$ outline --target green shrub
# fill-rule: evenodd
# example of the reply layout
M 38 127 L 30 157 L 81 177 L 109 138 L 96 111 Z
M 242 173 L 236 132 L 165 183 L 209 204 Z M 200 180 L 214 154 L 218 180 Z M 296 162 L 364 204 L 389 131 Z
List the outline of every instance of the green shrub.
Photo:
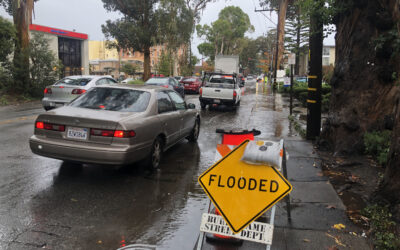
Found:
M 373 204 L 363 209 L 361 213 L 365 216 L 369 218 L 370 226 L 374 236 L 373 241 L 376 249 L 400 249 L 400 240 L 399 236 L 396 236 L 395 230 L 396 223 L 392 219 L 392 215 L 389 210 L 388 206 L 381 206 L 377 204 Z
M 329 111 L 330 99 L 331 95 L 332 94 L 328 93 L 324 95 L 322 95 L 321 106 L 321 111 L 324 112 L 324 113 Z
M 134 81 L 129 81 L 128 84 L 139 85 L 143 85 L 144 83 L 144 81 L 140 80 L 132 80 Z
M 370 133 L 368 133 L 368 132 L 364 134 L 364 140 L 365 152 L 373 157 L 378 163 L 382 165 L 386 165 L 390 148 L 391 140 L 391 131 L 387 130 L 383 130 L 385 131 L 374 131 Z
M 331 93 L 331 86 L 328 84 L 323 84 L 322 86 L 321 93 L 322 95 L 326 95 Z

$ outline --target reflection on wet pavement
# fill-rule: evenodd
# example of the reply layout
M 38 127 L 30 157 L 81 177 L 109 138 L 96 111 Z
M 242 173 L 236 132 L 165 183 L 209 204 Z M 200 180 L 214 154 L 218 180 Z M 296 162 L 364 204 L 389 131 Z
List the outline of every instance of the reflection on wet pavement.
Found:
M 248 84 L 240 106 L 236 111 L 224 108 L 219 108 L 201 111 L 202 118 L 200 135 L 198 143 L 183 141 L 166 152 L 160 170 L 150 173 L 140 164 L 115 170 L 107 167 L 92 165 L 77 166 L 33 155 L 30 151 L 27 141 L 32 132 L 32 121 L 22 121 L 16 125 L 1 125 L 9 132 L 0 135 L 1 140 L 17 146 L 7 147 L 0 145 L 1 158 L 0 195 L 0 248 L 11 249 L 37 248 L 68 249 L 113 249 L 131 244 L 143 244 L 156 245 L 158 249 L 192 249 L 197 239 L 201 215 L 207 208 L 208 201 L 205 194 L 197 182 L 198 176 L 213 164 L 216 144 L 220 141 L 220 135 L 215 133 L 216 128 L 255 128 L 263 132 L 258 138 L 276 139 L 291 136 L 291 128 L 287 119 L 288 113 L 285 99 L 278 94 L 271 94 L 270 88 L 253 83 Z M 186 100 L 199 106 L 198 95 L 187 95 Z

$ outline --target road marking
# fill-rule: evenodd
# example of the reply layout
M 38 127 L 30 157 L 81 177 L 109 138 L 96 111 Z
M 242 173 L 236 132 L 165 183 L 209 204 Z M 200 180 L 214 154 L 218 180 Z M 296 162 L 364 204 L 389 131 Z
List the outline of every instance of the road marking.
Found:
M 13 119 L 3 120 L 5 121 L 0 121 L 0 125 L 10 124 L 13 123 L 21 121 L 29 120 L 33 120 L 37 118 L 37 115 L 32 115 L 34 116 L 25 116 Z

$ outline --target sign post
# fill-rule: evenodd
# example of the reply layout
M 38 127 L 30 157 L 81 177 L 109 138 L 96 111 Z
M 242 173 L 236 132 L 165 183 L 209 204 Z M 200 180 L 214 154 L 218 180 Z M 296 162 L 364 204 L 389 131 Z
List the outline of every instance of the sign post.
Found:
M 289 56 L 288 61 L 291 67 L 291 71 L 290 82 L 291 82 L 290 87 L 290 115 L 292 115 L 293 105 L 293 65 L 295 64 L 296 58 L 296 54 L 294 53 L 290 53 Z
M 267 244 L 267 250 L 272 243 L 273 228 L 275 212 L 275 204 L 287 195 L 292 189 L 292 187 L 282 174 L 274 167 L 266 165 L 257 165 L 249 164 L 241 160 L 249 140 L 246 140 L 230 152 L 228 146 L 224 144 L 218 145 L 217 150 L 220 151 L 225 145 L 227 153 L 199 177 L 198 181 L 222 216 L 207 213 L 203 215 L 200 229 L 203 233 L 199 236 L 198 249 L 204 238 L 204 232 L 217 234 L 225 236 Z M 269 224 L 254 221 L 266 212 L 266 211 L 272 207 Z M 278 169 L 281 169 L 285 162 L 283 158 L 284 154 L 283 139 L 279 145 L 280 153 L 278 152 L 280 159 Z

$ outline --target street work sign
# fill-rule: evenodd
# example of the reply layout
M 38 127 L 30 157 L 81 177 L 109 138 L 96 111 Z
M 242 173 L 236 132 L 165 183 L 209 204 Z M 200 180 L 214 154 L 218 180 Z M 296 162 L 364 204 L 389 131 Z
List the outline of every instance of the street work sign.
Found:
M 284 87 L 287 87 L 291 85 L 290 80 L 290 78 L 288 77 L 284 77 Z
M 199 178 L 199 182 L 202 187 L 221 214 L 230 228 L 234 233 L 238 233 L 255 220 L 290 192 L 293 188 L 290 184 L 275 167 L 264 165 L 255 165 L 249 164 L 241 160 L 244 152 L 249 141 L 246 140 L 208 169 Z
M 258 222 L 253 222 L 250 224 L 238 234 L 234 234 L 221 216 L 207 213 L 202 214 L 202 222 L 201 220 L 200 230 L 203 232 L 222 235 L 249 241 L 257 242 L 260 243 L 270 245 L 272 244 L 273 232 L 274 227 L 270 224 Z

